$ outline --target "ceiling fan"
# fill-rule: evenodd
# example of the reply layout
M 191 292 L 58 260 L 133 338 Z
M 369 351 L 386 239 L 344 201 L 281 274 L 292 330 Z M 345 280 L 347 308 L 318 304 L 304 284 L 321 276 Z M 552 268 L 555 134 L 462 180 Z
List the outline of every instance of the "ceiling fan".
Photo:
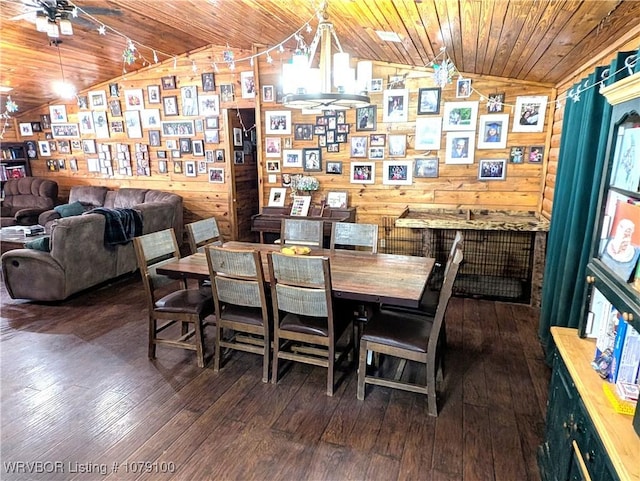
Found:
M 79 24 L 87 24 L 84 26 L 91 26 L 88 21 L 79 16 L 76 15 L 76 5 L 68 0 L 8 0 L 21 5 L 26 8 L 23 13 L 10 18 L 11 21 L 26 20 L 35 23 L 37 16 L 45 17 L 50 22 L 55 22 L 61 20 L 68 20 L 72 19 Z M 101 16 L 108 15 L 113 15 L 118 16 L 122 14 L 121 10 L 101 7 L 80 7 L 80 11 L 92 16 L 95 15 Z

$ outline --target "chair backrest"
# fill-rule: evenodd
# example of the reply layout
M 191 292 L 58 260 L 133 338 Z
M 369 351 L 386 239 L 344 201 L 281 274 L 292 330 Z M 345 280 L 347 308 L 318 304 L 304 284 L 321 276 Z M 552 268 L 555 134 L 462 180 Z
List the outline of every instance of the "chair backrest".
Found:
M 445 267 L 444 276 L 446 277 L 448 269 L 449 269 L 454 255 L 457 248 L 459 247 L 462 249 L 464 238 L 462 231 L 457 230 L 450 250 Z
M 373 253 L 377 253 L 378 239 L 378 225 L 374 224 L 367 224 L 343 222 L 332 222 L 332 228 L 330 246 L 332 250 L 336 248 L 347 247 L 359 247 L 366 248 Z
M 327 257 L 313 256 L 291 256 L 275 252 L 268 254 L 268 262 L 275 322 L 276 327 L 279 316 L 279 311 L 296 314 L 302 316 L 323 317 L 328 319 L 329 338 L 333 340 L 333 318 L 332 289 L 329 260 Z
M 281 244 L 295 244 L 309 246 L 322 247 L 323 243 L 323 221 L 319 220 L 298 219 L 286 218 L 281 221 Z
M 173 229 L 167 229 L 140 236 L 134 238 L 134 243 L 137 261 L 147 296 L 147 300 L 150 308 L 153 309 L 155 301 L 155 291 L 158 287 L 177 281 L 166 276 L 157 274 L 156 270 L 160 266 L 166 263 L 179 259 L 180 255 L 179 247 Z
M 438 299 L 438 304 L 434 318 L 431 333 L 428 341 L 427 352 L 434 354 L 438 343 L 439 333 L 444 321 L 448 304 L 452 295 L 454 282 L 458 273 L 459 267 L 463 259 L 462 245 L 458 244 L 451 257 L 451 261 L 445 275 Z
M 264 285 L 264 274 L 260 254 L 257 250 L 234 250 L 209 244 L 204 249 L 207 257 L 216 312 L 222 313 L 221 305 L 230 304 L 246 307 L 262 308 L 262 316 L 264 320 L 268 319 L 268 307 Z
M 222 245 L 223 241 L 222 237 L 220 234 L 216 218 L 212 217 L 186 224 L 187 236 L 191 251 L 191 253 L 204 252 L 204 246 L 208 244 Z

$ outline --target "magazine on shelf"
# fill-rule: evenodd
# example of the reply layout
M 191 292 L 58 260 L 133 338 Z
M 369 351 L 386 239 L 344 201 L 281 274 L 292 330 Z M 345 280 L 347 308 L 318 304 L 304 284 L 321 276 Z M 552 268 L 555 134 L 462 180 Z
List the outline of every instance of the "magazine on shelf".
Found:
M 616 204 L 615 213 L 611 221 L 611 228 L 608 233 L 607 238 L 601 253 L 601 259 L 612 271 L 626 282 L 633 280 L 632 276 L 635 271 L 637 262 L 640 255 L 640 205 L 635 204 L 622 200 L 618 200 Z
M 587 324 L 585 330 L 586 337 L 591 338 L 596 338 L 599 334 L 602 325 L 607 319 L 612 308 L 612 304 L 597 288 L 593 288 L 590 307 L 587 317 Z

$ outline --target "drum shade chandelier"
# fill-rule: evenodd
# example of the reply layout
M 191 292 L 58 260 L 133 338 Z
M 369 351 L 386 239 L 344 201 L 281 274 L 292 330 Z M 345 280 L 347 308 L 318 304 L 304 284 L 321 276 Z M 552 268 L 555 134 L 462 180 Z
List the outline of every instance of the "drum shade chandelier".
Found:
M 309 49 L 300 38 L 299 45 L 290 63 L 283 64 L 283 106 L 294 109 L 342 110 L 370 105 L 370 99 L 367 94 L 372 74 L 372 61 L 360 61 L 357 65 L 357 79 L 355 69 L 350 67 L 350 55 L 343 51 L 332 23 L 328 21 L 325 2 L 318 16 L 319 23 L 313 40 Z M 318 68 L 312 67 L 318 47 L 320 48 Z M 332 40 L 336 44 L 338 51 L 332 58 Z

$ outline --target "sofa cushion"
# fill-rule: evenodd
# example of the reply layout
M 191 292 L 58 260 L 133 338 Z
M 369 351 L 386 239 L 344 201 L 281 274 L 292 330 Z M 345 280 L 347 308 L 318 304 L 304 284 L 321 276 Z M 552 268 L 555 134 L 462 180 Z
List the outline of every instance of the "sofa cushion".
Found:
M 84 211 L 84 207 L 78 200 L 69 204 L 64 204 L 54 207 L 54 211 L 56 211 L 62 217 L 68 217 L 72 216 L 81 215 Z
M 114 200 L 113 208 L 132 208 L 137 205 L 145 202 L 145 196 L 148 190 L 149 189 L 127 188 L 121 188 L 116 191 L 116 196 Z
M 106 186 L 73 186 L 70 191 L 69 200 L 69 204 L 78 201 L 84 206 L 90 208 L 95 207 L 100 207 L 104 205 L 105 200 L 108 190 Z
M 50 251 L 50 236 L 46 236 L 40 238 L 25 242 L 25 248 L 48 252 Z

